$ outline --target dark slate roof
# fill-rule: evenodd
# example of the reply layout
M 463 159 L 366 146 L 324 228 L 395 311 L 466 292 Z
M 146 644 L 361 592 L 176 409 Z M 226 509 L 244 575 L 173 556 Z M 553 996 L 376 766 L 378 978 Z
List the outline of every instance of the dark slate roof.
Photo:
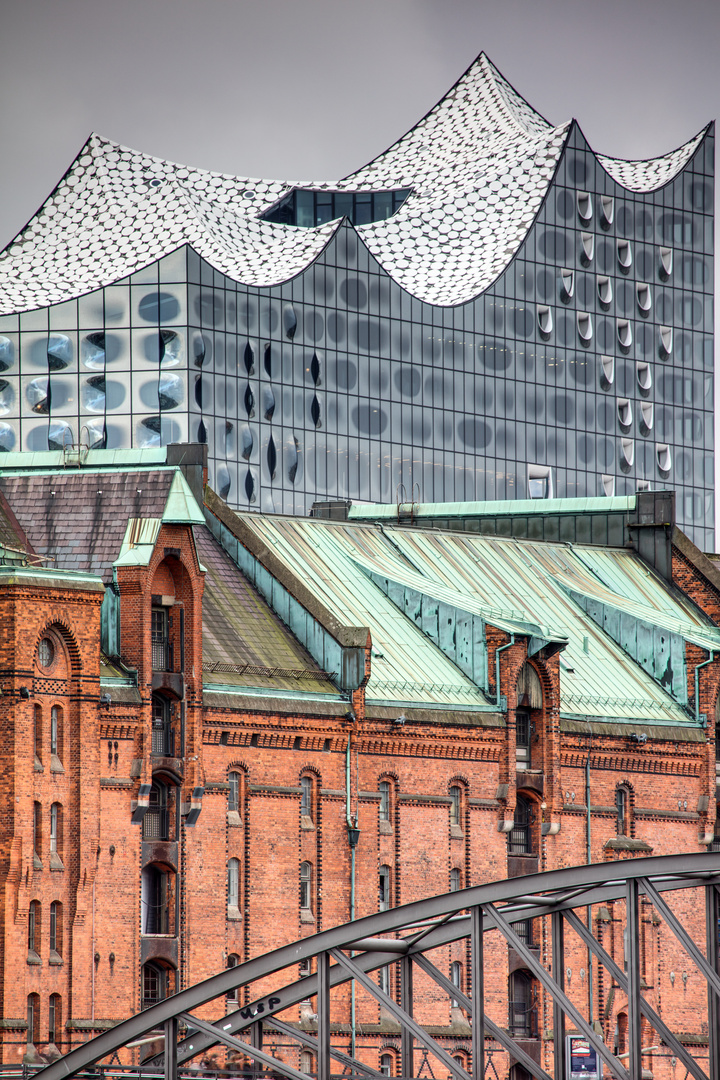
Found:
M 63 570 L 82 571 L 97 574 L 107 583 L 112 579 L 112 564 L 118 557 L 129 518 L 162 517 L 174 469 L 154 471 L 103 472 L 69 471 L 50 474 L 25 473 L 0 476 L 0 489 L 35 552 L 40 556 L 49 554 L 56 561 L 46 564 Z
M 205 685 L 226 685 L 327 694 L 337 694 L 336 688 L 284 623 L 272 611 L 264 600 L 205 527 L 195 527 L 194 532 L 199 560 L 207 569 L 203 600 L 203 677 Z

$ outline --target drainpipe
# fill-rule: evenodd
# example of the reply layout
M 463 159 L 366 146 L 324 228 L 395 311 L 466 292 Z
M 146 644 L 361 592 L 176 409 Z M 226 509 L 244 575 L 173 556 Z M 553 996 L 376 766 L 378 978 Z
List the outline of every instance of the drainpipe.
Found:
M 695 666 L 694 671 L 695 705 L 695 721 L 705 729 L 707 726 L 707 716 L 704 723 L 701 721 L 699 707 L 699 670 L 710 664 L 715 658 L 715 653 L 709 649 L 709 659 Z
M 586 760 L 585 773 L 586 795 L 586 853 L 587 863 L 591 864 L 591 810 L 590 787 L 590 746 L 589 744 Z M 589 1025 L 593 1025 L 594 1004 L 593 991 L 593 952 L 588 948 L 588 1007 Z M 592 916 L 591 907 L 589 904 L 586 908 L 586 919 L 588 931 L 592 930 Z M 590 734 L 590 744 L 592 740 L 592 734 Z
M 355 888 L 356 866 L 356 848 L 359 836 L 356 817 L 354 822 L 351 817 L 351 755 L 352 731 L 348 736 L 346 751 L 346 824 L 351 859 L 350 872 L 350 922 L 355 920 Z M 354 1059 L 356 1055 L 356 993 L 355 980 L 351 979 L 351 1055 Z M 356 954 L 351 951 L 351 958 Z
M 495 655 L 496 696 L 496 704 L 499 709 L 501 702 L 500 683 L 500 653 L 511 647 L 511 646 L 515 644 L 515 635 L 513 632 L 510 636 L 510 641 L 504 645 L 497 648 Z

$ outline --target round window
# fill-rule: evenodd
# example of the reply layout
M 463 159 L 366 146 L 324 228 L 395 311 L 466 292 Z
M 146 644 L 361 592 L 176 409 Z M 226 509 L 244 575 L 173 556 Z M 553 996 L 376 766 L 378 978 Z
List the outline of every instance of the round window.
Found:
M 55 648 L 53 642 L 49 637 L 45 637 L 40 642 L 38 650 L 38 661 L 40 666 L 44 668 L 49 668 L 53 662 L 55 654 Z

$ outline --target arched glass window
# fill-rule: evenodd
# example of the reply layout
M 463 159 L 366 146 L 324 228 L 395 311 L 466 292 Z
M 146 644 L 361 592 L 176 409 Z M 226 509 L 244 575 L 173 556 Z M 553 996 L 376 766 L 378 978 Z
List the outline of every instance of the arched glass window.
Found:
M 168 994 L 168 974 L 167 970 L 154 963 L 146 963 L 143 967 L 143 993 L 142 1008 L 146 1009 L 165 999 Z
M 39 995 L 34 993 L 28 996 L 27 1001 L 27 1042 L 32 1045 L 40 1041 L 40 1002 Z
M 226 1000 L 230 1003 L 237 1003 L 238 999 L 238 988 L 234 987 L 226 993 Z M 230 954 L 227 959 L 227 968 L 230 969 L 238 966 L 240 962 L 239 956 L 235 954 Z
M 228 779 L 229 783 L 228 800 L 227 808 L 229 812 L 239 813 L 240 809 L 240 776 L 238 772 L 234 771 L 229 773 Z
M 390 1077 L 394 1075 L 394 1063 L 393 1054 L 385 1053 L 380 1056 L 380 1072 L 384 1075 Z
M 459 891 L 461 887 L 461 871 L 457 868 L 452 868 L 450 872 L 450 891 L 455 892 Z
M 379 871 L 379 911 L 384 911 L 389 909 L 391 905 L 391 868 L 387 865 L 382 865 Z
M 531 766 L 531 726 L 529 713 L 525 712 L 517 711 L 516 716 L 516 758 L 517 768 L 521 770 L 528 770 Z
M 300 1057 L 300 1070 L 307 1075 L 314 1075 L 315 1070 L 314 1065 L 314 1058 L 312 1052 L 308 1050 L 302 1050 Z
M 172 714 L 173 708 L 169 699 L 160 694 L 153 694 L 152 699 L 152 753 L 160 756 L 175 757 L 175 747 L 174 730 L 172 726 Z
M 509 835 L 509 854 L 532 854 L 532 842 L 531 831 L 532 815 L 530 802 L 522 796 L 517 796 L 513 827 Z
M 40 948 L 41 908 L 40 902 L 36 900 L 32 900 L 29 906 L 28 913 L 28 952 L 39 955 Z
M 42 763 L 42 707 L 37 703 L 34 708 L 34 755 L 38 762 Z
M 459 786 L 452 785 L 449 792 L 451 800 L 450 813 L 450 822 L 451 826 L 461 826 L 461 790 Z
M 391 811 L 391 784 L 387 781 L 381 781 L 379 784 L 380 802 L 379 807 L 379 821 L 390 821 Z
M 523 970 L 519 970 L 512 973 L 509 979 L 509 1024 L 510 1032 L 513 1036 L 523 1038 L 533 1038 L 537 1036 L 536 1012 L 532 982 L 529 972 Z
M 51 994 L 49 998 L 48 1017 L 49 1021 L 48 1028 L 48 1042 L 57 1045 L 62 1041 L 62 1004 L 60 994 Z
M 62 956 L 62 904 L 57 901 L 51 902 L 50 911 L 49 934 L 49 946 L 51 953 L 55 953 L 59 956 Z
M 389 996 L 390 993 L 390 969 L 388 964 L 378 969 L 377 978 L 379 989 Z
M 301 792 L 301 804 L 300 811 L 302 816 L 312 820 L 313 818 L 313 782 L 311 777 L 307 776 L 302 776 L 300 780 Z
M 459 962 L 452 962 L 450 972 L 451 980 L 454 986 L 460 990 L 463 990 L 463 973 L 462 964 Z M 459 1007 L 459 1001 L 453 998 L 451 1003 L 454 1008 Z
M 627 787 L 621 786 L 616 789 L 616 831 L 618 836 L 625 836 L 629 834 L 629 793 Z
M 35 866 L 41 865 L 42 823 L 42 808 L 40 803 L 35 801 L 33 805 L 33 843 Z
M 308 862 L 302 862 L 300 869 L 300 908 L 307 911 L 312 910 L 312 865 Z
M 149 799 L 149 807 L 143 818 L 143 839 L 169 840 L 168 786 L 161 781 L 157 780 L 152 783 Z
M 62 806 L 58 803 L 52 803 L 50 810 L 50 824 L 49 847 L 51 853 L 61 854 L 62 848 Z
M 227 864 L 227 903 L 229 909 L 239 910 L 239 874 L 240 866 L 238 858 L 231 858 Z
M 51 709 L 50 738 L 50 749 L 51 755 L 55 755 L 62 763 L 63 755 L 63 709 L 55 704 Z

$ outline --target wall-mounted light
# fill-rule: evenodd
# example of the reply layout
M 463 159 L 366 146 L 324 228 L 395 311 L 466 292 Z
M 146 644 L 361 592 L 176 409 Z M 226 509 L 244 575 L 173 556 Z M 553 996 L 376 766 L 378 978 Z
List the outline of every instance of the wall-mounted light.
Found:
M 30 698 L 30 691 L 27 686 L 21 686 L 19 689 L 19 695 L 21 699 L 26 700 Z
M 353 848 L 357 847 L 359 841 L 360 831 L 358 828 L 348 827 L 347 833 L 349 846 Z

